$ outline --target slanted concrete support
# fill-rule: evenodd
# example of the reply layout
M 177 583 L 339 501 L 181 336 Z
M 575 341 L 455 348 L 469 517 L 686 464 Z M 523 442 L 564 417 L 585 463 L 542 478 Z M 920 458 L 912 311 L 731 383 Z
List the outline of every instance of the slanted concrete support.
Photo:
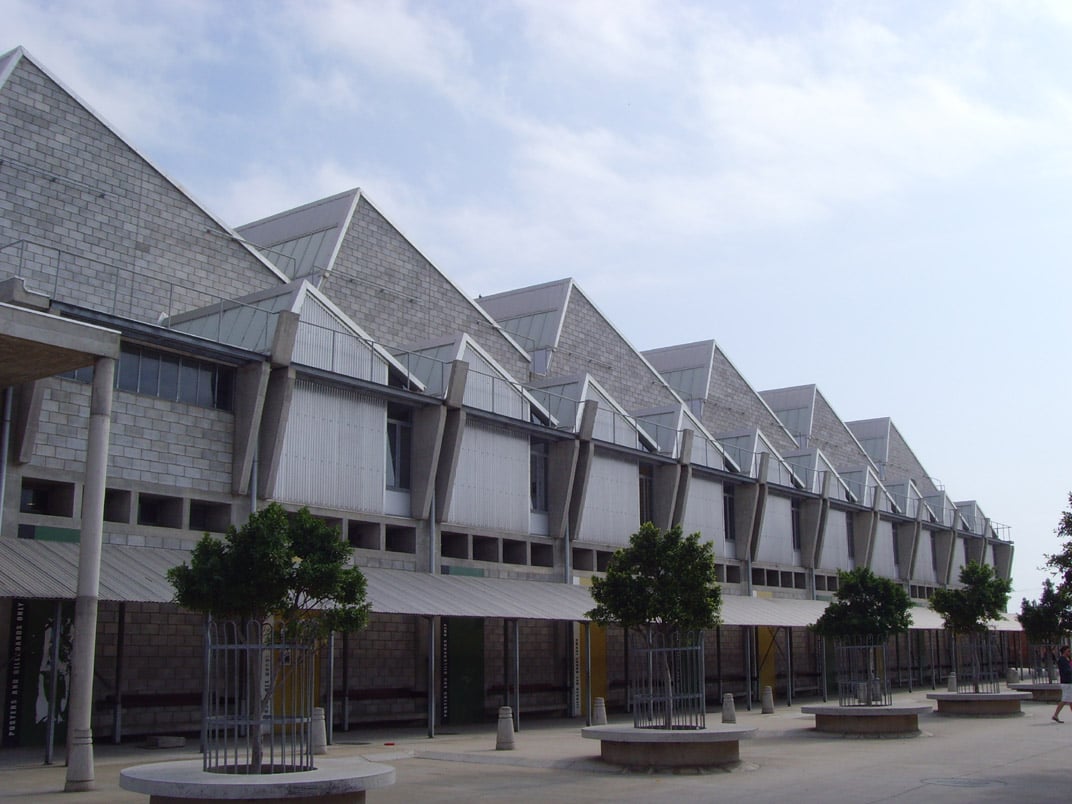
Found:
M 94 363 L 81 524 L 78 577 L 72 657 L 72 675 L 69 706 L 68 762 L 65 790 L 69 792 L 91 790 L 95 785 L 95 776 L 92 737 L 92 700 L 104 505 L 114 377 L 116 360 L 109 357 L 97 357 Z
M 966 556 L 968 561 L 974 561 L 983 565 L 985 557 L 985 549 L 986 543 L 984 537 L 968 534 L 964 534 Z
M 39 426 L 44 393 L 44 382 L 40 380 L 20 385 L 12 389 L 14 396 L 13 415 L 11 435 L 14 459 L 20 465 L 28 463 L 32 458 Z
M 662 530 L 667 530 L 671 526 L 680 478 L 680 468 L 678 464 L 657 464 L 654 469 L 653 484 L 652 516 L 654 524 Z
M 854 511 L 851 515 L 853 519 L 854 549 L 856 567 L 871 567 L 874 545 L 879 519 L 878 509 L 879 501 L 877 489 L 870 509 L 865 511 Z
M 949 583 L 953 561 L 956 536 L 954 531 L 944 529 L 932 531 L 932 537 L 936 559 L 936 580 L 941 585 L 946 587 Z
M 565 539 L 569 520 L 569 510 L 574 488 L 574 483 L 577 472 L 580 449 L 580 443 L 576 437 L 550 443 L 548 449 L 548 502 L 549 534 L 552 538 Z
M 258 495 L 263 498 L 272 496 L 280 464 L 285 434 L 294 392 L 295 370 L 289 366 L 272 369 L 268 381 L 262 415 L 262 424 L 259 435 L 258 469 Z
M 578 445 L 578 455 L 572 493 L 569 503 L 569 530 L 571 539 L 576 538 L 580 531 L 584 506 L 594 453 L 593 437 L 598 404 L 595 400 L 589 400 L 583 403 L 577 441 Z
M 899 567 L 900 579 L 907 582 L 911 580 L 917 556 L 921 530 L 921 518 L 918 513 L 916 519 L 910 522 L 894 524 L 894 538 L 896 542 L 900 563 Z
M 768 486 L 766 482 L 769 458 L 768 453 L 761 453 L 759 461 L 758 479 L 755 484 L 737 486 L 735 490 L 736 546 L 737 553 L 736 557 L 740 560 L 751 561 L 757 557 L 765 512 Z
M 691 430 L 684 430 L 682 434 L 682 439 L 676 468 L 678 477 L 670 522 L 671 526 L 681 525 L 684 521 L 692 476 L 692 455 L 695 433 Z
M 245 365 L 238 369 L 236 379 L 234 413 L 234 446 L 232 456 L 232 492 L 236 495 L 244 495 L 249 492 L 250 478 L 265 401 L 270 373 L 270 366 L 264 361 Z
M 417 409 L 412 414 L 412 445 L 410 513 L 413 518 L 423 520 L 428 518 L 435 486 L 436 476 L 448 411 L 444 405 L 436 404 Z
M 801 532 L 801 565 L 807 569 L 814 569 L 818 564 L 821 552 L 829 508 L 829 490 L 831 474 L 824 472 L 820 498 L 805 498 L 801 504 L 800 522 Z
M 1005 580 L 1010 580 L 1013 560 L 1014 548 L 1013 543 L 994 540 L 991 542 L 994 558 L 995 568 L 997 576 Z
M 467 362 L 459 360 L 452 361 L 444 403 L 446 411 L 441 448 L 436 472 L 435 491 L 436 498 L 435 517 L 437 523 L 442 522 L 449 514 L 449 504 L 455 478 L 466 421 L 466 411 L 462 408 L 469 367 Z

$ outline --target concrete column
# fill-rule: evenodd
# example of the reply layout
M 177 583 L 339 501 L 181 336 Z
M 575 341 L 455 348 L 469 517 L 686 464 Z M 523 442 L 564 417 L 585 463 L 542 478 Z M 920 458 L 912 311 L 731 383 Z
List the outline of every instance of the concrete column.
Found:
M 116 359 L 99 356 L 95 361 L 91 400 L 81 525 L 78 578 L 72 657 L 72 675 L 69 706 L 68 761 L 65 790 L 70 793 L 95 789 L 95 781 L 92 736 L 92 704 L 95 644 L 102 542 L 103 520 L 112 399 Z

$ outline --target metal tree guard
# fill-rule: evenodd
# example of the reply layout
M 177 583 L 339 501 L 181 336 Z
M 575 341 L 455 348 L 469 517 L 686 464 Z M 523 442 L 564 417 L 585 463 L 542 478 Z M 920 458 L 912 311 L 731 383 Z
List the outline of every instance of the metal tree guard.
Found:
M 1002 663 L 1001 648 L 997 632 L 993 631 L 967 633 L 953 636 L 954 667 L 956 674 L 956 691 L 964 693 L 997 693 L 1001 691 L 1002 675 Z
M 312 721 L 316 672 L 317 644 L 311 623 L 217 622 L 210 619 L 206 628 L 206 687 L 203 717 L 203 769 L 212 772 L 242 774 L 269 774 L 313 770 Z
M 858 637 L 836 641 L 834 646 L 839 702 L 839 706 L 892 706 L 892 694 L 887 672 L 886 640 L 879 641 L 869 637 Z
M 705 689 L 703 632 L 688 632 L 680 635 L 653 634 L 649 644 L 630 651 L 630 689 L 635 727 L 654 729 L 701 729 L 705 727 Z

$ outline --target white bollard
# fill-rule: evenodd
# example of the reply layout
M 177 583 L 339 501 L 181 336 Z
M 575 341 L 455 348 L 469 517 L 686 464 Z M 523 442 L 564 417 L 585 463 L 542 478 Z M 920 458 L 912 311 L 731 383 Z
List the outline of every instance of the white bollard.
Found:
M 607 725 L 607 717 L 605 705 L 605 699 L 602 697 L 595 697 L 593 702 L 592 725 Z
M 327 754 L 327 746 L 325 716 L 325 710 L 321 707 L 314 707 L 312 711 L 311 729 L 310 740 L 313 754 Z
M 732 693 L 724 693 L 722 701 L 722 722 L 726 724 L 734 724 L 737 722 L 736 718 L 734 698 Z
M 499 710 L 496 745 L 496 750 L 512 750 L 515 748 L 514 739 L 514 730 L 512 712 L 511 706 L 501 706 Z
M 1011 685 L 1019 683 L 1021 680 L 1019 669 L 1015 667 L 1009 667 L 1007 670 L 1006 684 Z
M 770 714 L 774 713 L 773 691 L 771 686 L 766 686 L 762 688 L 761 699 L 761 714 Z

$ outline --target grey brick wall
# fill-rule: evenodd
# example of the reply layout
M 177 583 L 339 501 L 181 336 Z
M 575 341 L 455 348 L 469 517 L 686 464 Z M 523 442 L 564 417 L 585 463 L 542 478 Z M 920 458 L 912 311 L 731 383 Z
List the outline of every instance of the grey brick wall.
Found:
M 171 488 L 180 493 L 196 490 L 202 493 L 230 494 L 231 480 L 231 455 L 233 439 L 233 414 L 116 390 L 114 394 L 108 469 L 109 480 Z M 83 474 L 89 409 L 89 385 L 55 377 L 49 381 L 42 406 L 40 431 L 30 467 L 35 471 Z
M 349 230 L 346 234 L 332 273 L 321 289 L 376 340 L 390 347 L 411 345 L 461 332 L 468 332 L 513 376 L 523 379 L 528 376 L 528 362 L 452 283 L 389 223 L 368 201 L 361 198 Z
M 549 373 L 553 376 L 566 376 L 577 373 L 588 372 L 628 411 L 670 405 L 679 403 L 657 375 L 634 349 L 578 288 L 574 287 L 570 297 L 558 345 L 551 360 Z
M 244 247 L 229 238 L 215 221 L 27 59 L 23 59 L 0 91 L 0 247 L 0 275 L 22 274 L 32 289 L 75 304 L 154 323 L 158 316 L 209 303 L 220 296 L 234 297 L 279 283 Z
M 758 426 L 776 450 L 783 454 L 797 448 L 778 420 L 750 385 L 720 350 L 716 348 L 710 390 L 704 406 L 702 419 L 704 424 L 713 435 L 727 434 Z

